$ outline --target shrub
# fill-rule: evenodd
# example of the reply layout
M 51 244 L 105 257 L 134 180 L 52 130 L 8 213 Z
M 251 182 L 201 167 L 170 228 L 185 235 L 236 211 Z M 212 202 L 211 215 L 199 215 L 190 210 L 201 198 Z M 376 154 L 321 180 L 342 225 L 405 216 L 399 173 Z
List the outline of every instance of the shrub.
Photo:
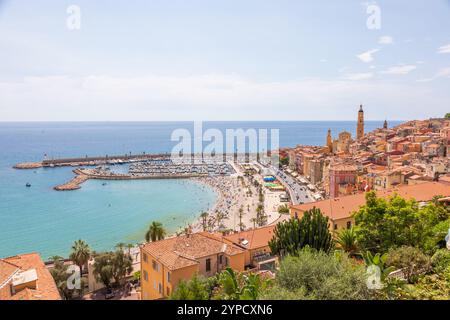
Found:
M 301 219 L 292 218 L 288 221 L 277 224 L 274 231 L 274 237 L 268 242 L 272 253 L 283 256 L 284 255 L 294 255 L 301 249 L 308 246 L 317 250 L 328 252 L 332 249 L 334 245 L 331 234 L 329 230 L 329 225 L 328 218 L 323 215 L 319 209 L 313 208 L 313 209 L 306 211 Z
M 279 271 L 277 272 L 274 286 L 268 290 L 263 295 L 263 299 L 299 299 L 304 300 L 309 299 L 332 300 L 351 300 L 370 299 L 372 296 L 366 284 L 366 275 L 364 267 L 357 265 L 346 254 L 328 254 L 322 251 L 317 251 L 309 249 L 304 249 L 299 252 L 297 256 L 287 256 L 281 261 Z
M 402 269 L 404 275 L 408 283 L 415 283 L 418 279 L 418 275 L 428 272 L 430 269 L 431 262 L 429 257 L 423 253 L 420 249 L 413 247 L 404 246 L 399 248 L 394 249 L 390 249 L 388 253 L 387 264 L 394 267 L 398 269 Z
M 450 250 L 445 249 L 441 249 L 437 251 L 436 251 L 434 255 L 432 256 L 431 261 L 434 272 L 439 273 L 443 273 L 450 268 Z

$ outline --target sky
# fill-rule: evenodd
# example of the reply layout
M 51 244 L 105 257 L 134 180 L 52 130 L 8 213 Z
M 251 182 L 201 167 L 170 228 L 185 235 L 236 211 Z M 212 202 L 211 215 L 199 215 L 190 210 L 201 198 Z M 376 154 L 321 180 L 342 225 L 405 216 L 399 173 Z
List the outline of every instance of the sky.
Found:
M 361 103 L 367 120 L 403 120 L 441 117 L 450 110 L 450 0 L 386 0 L 377 2 L 321 0 L 121 0 L 98 1 L 86 0 L 0 0 L 0 121 L 102 121 L 237 120 L 354 120 Z

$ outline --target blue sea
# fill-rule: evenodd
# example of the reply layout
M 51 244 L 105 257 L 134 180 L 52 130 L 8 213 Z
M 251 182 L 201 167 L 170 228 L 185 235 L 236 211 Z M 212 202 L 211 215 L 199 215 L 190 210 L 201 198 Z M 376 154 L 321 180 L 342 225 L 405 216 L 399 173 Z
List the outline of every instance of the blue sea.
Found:
M 53 186 L 66 182 L 73 177 L 72 168 L 46 168 L 34 170 L 16 170 L 12 168 L 15 163 L 41 161 L 46 153 L 49 158 L 114 155 L 130 153 L 161 153 L 170 152 L 176 143 L 170 140 L 173 130 L 183 128 L 192 131 L 193 122 L 40 122 L 12 123 L 0 122 L 0 258 L 27 252 L 39 252 L 44 260 L 53 255 L 67 256 L 74 240 L 83 239 L 96 251 L 111 250 L 118 242 L 131 243 L 142 242 L 148 225 L 153 221 L 161 221 L 169 232 L 174 232 L 196 218 L 202 212 L 213 206 L 217 196 L 214 191 L 198 183 L 187 180 L 109 181 L 103 186 L 103 181 L 89 180 L 78 191 L 58 192 L 53 190 Z M 279 129 L 280 146 L 289 147 L 299 144 L 324 145 L 327 131 L 330 127 L 334 136 L 345 129 L 355 135 L 356 121 L 329 122 L 207 122 L 203 124 L 204 129 L 217 128 L 223 132 L 227 129 Z M 366 122 L 366 131 L 381 127 L 382 121 Z M 32 188 L 25 188 L 26 183 L 32 183 Z M 389 123 L 396 126 L 399 122 Z

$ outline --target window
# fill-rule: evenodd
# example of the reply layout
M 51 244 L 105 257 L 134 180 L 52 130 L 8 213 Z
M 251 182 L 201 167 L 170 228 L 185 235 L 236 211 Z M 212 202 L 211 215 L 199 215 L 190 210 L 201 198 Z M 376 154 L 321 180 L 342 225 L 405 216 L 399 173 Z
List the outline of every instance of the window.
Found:
M 353 222 L 349 221 L 347 223 L 347 229 L 350 229 L 352 227 L 352 223 Z
M 338 229 L 338 225 L 336 224 L 334 224 L 334 230 L 337 230 Z
M 159 294 L 162 294 L 163 293 L 162 289 L 162 285 L 160 282 L 158 286 Z
M 206 272 L 212 271 L 211 270 L 211 259 L 206 259 Z
M 155 271 L 159 271 L 159 264 L 155 261 L 153 259 L 152 264 L 152 266 Z
M 166 295 L 169 296 L 170 296 L 170 289 L 168 286 L 166 289 Z
M 170 284 L 171 280 L 171 276 L 170 272 L 167 272 L 167 282 L 169 282 Z
M 219 264 L 222 264 L 223 262 L 223 257 L 221 254 L 219 257 Z
M 145 253 L 144 252 L 143 257 L 144 262 L 147 262 L 148 260 L 147 254 Z
M 148 281 L 148 275 L 147 271 L 144 270 L 143 277 L 144 275 L 144 280 L 147 281 Z

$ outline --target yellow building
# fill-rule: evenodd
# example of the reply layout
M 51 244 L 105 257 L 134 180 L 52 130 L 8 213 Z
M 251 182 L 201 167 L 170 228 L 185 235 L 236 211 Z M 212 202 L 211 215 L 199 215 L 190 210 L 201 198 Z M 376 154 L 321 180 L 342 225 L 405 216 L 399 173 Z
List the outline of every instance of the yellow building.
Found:
M 213 235 L 205 232 L 197 233 L 180 236 L 146 244 L 141 247 L 141 299 L 148 300 L 163 299 L 169 296 L 176 288 L 181 280 L 189 280 L 196 274 L 202 275 L 208 277 L 212 276 L 229 266 L 236 271 L 245 271 L 245 250 L 223 239 L 222 237 Z
M 276 264 L 278 260 L 275 256 L 272 255 L 269 245 L 269 241 L 273 238 L 275 225 L 270 225 L 264 227 L 232 234 L 224 237 L 224 239 L 245 250 L 245 266 L 250 269 L 265 270 L 274 270 Z

